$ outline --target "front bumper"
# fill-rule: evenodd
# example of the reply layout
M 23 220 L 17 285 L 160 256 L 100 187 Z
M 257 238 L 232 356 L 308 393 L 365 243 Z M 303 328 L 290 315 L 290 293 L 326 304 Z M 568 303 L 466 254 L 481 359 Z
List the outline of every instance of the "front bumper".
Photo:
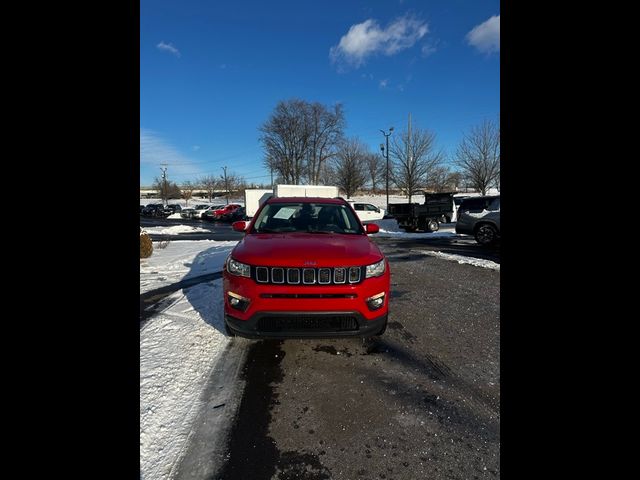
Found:
M 310 312 L 306 311 L 298 312 L 261 312 L 254 315 L 247 320 L 241 320 L 225 313 L 225 322 L 229 330 L 235 335 L 247 338 L 315 338 L 357 337 L 367 337 L 375 335 L 383 329 L 387 321 L 387 312 L 373 320 L 367 320 L 358 312 Z
M 383 276 L 369 278 L 357 284 L 329 285 L 286 285 L 260 284 L 252 279 L 229 274 L 225 269 L 223 273 L 223 284 L 225 320 L 230 330 L 238 335 L 250 338 L 284 338 L 369 336 L 377 334 L 383 327 L 387 319 L 390 288 L 390 273 L 388 268 Z M 229 304 L 229 294 L 237 295 L 250 301 L 242 310 Z M 370 309 L 367 299 L 378 295 L 384 292 L 384 303 L 377 309 Z

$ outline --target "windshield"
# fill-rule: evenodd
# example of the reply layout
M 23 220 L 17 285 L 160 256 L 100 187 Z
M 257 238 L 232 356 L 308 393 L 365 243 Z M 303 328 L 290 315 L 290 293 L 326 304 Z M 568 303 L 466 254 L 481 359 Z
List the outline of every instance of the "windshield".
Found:
M 346 205 L 334 204 L 293 202 L 289 203 L 273 203 L 265 206 L 256 220 L 252 233 L 273 233 L 296 232 L 321 233 L 364 234 L 362 227 L 350 209 Z

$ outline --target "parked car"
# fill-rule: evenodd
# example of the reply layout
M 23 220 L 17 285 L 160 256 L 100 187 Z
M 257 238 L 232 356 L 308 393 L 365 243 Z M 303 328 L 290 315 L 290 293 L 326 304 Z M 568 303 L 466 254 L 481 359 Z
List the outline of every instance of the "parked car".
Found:
M 230 213 L 220 217 L 219 220 L 222 221 L 232 222 L 246 220 L 248 219 L 245 207 L 241 207 Z
M 222 220 L 239 208 L 243 205 L 235 204 L 229 204 L 215 210 L 211 209 L 212 213 L 207 215 L 206 219 L 217 220 Z
M 455 194 L 453 198 L 454 204 L 453 214 L 451 218 L 451 222 L 457 222 L 457 212 L 460 205 L 460 204 L 464 198 L 468 198 L 470 196 L 466 195 Z
M 182 218 L 192 218 L 195 216 L 195 212 L 196 212 L 195 208 L 183 208 L 180 213 Z
M 140 209 L 139 211 L 140 215 L 141 215 L 145 207 L 144 205 L 140 205 Z
M 182 208 L 180 205 L 176 204 L 169 204 L 164 208 L 166 217 L 167 216 L 169 216 L 173 214 L 181 212 Z
M 215 212 L 223 208 L 224 208 L 225 205 L 214 205 L 205 210 L 201 215 L 202 220 L 211 221 L 218 220 L 218 216 Z
M 477 242 L 483 245 L 489 245 L 500 239 L 500 196 L 483 196 L 469 197 L 462 200 L 458 209 L 457 221 L 455 229 L 456 233 L 463 234 L 474 235 Z
M 356 213 L 362 222 L 383 219 L 386 213 L 385 210 L 375 206 L 375 205 L 368 203 L 357 202 L 350 200 L 347 202 L 351 203 Z
M 148 204 L 143 208 L 142 213 L 143 216 L 152 217 L 166 217 L 165 212 L 163 204 Z
M 223 297 L 226 329 L 229 334 L 250 338 L 350 337 L 365 337 L 383 334 L 387 326 L 390 279 L 389 263 L 377 245 L 367 235 L 380 231 L 376 224 L 363 225 L 348 202 L 341 198 L 299 197 L 271 197 L 262 204 L 251 222 L 239 221 L 232 224 L 233 230 L 246 233 L 230 253 L 223 269 Z
M 203 205 L 196 205 L 195 209 L 195 213 L 194 217 L 197 218 L 203 218 L 204 213 L 211 210 L 215 210 L 224 207 L 224 205 L 208 205 L 201 204 Z

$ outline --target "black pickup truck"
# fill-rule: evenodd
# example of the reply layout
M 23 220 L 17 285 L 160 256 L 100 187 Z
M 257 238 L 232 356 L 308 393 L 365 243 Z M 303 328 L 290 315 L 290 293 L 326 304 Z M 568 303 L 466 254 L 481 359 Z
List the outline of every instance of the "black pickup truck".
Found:
M 423 204 L 415 203 L 401 203 L 389 204 L 389 210 L 388 214 L 396 219 L 400 227 L 408 231 L 422 230 L 429 232 L 434 232 L 438 230 L 440 222 L 449 222 L 453 216 L 454 208 L 453 193 L 424 193 L 425 200 Z

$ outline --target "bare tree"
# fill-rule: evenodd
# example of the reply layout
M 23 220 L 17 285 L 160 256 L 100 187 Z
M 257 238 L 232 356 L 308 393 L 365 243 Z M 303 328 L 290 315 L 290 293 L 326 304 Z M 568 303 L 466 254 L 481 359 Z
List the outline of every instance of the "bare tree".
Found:
M 344 112 L 341 104 L 335 104 L 332 110 L 317 102 L 307 105 L 305 110 L 308 117 L 308 124 L 310 127 L 310 135 L 306 165 L 308 182 L 313 185 L 319 184 L 323 165 L 331 158 L 335 156 L 338 143 L 342 140 L 345 123 Z
M 215 191 L 220 188 L 220 180 L 216 177 L 212 175 L 208 175 L 201 177 L 198 181 L 199 186 L 207 192 L 209 203 L 211 203 L 214 196 Z
M 426 185 L 427 189 L 431 190 L 435 192 L 445 192 L 451 189 L 449 181 L 450 181 L 450 171 L 449 167 L 445 166 L 438 166 L 433 168 L 430 174 L 427 179 Z
M 435 134 L 427 130 L 416 128 L 411 131 L 411 136 L 406 130 L 394 137 L 390 149 L 390 154 L 394 159 L 394 167 L 390 175 L 396 185 L 401 189 L 405 191 L 409 198 L 409 203 L 411 203 L 412 196 L 424 187 L 430 175 L 436 167 L 440 166 L 444 159 L 442 151 L 435 151 Z
M 448 174 L 447 184 L 451 187 L 451 190 L 453 190 L 457 191 L 462 187 L 464 179 L 463 180 L 463 176 L 459 171 L 455 171 Z
M 336 185 L 346 194 L 348 198 L 355 194 L 358 189 L 365 185 L 367 179 L 367 175 L 364 160 L 368 152 L 366 147 L 358 139 L 347 139 L 342 142 L 338 150 L 334 163 L 334 168 L 335 172 L 334 179 Z
M 160 192 L 160 197 L 165 202 L 169 199 L 177 199 L 181 197 L 181 193 L 180 189 L 175 182 L 172 182 L 168 180 L 164 180 L 158 177 L 155 177 L 152 188 Z
M 325 162 L 322 167 L 320 172 L 319 181 L 320 185 L 335 185 L 335 171 L 334 167 L 331 162 Z
M 265 165 L 280 176 L 286 183 L 299 184 L 305 170 L 305 161 L 307 156 L 311 133 L 307 111 L 307 103 L 297 98 L 279 102 L 270 117 L 259 129 L 262 133 L 260 140 L 265 150 Z
M 225 195 L 227 203 L 229 203 L 229 194 L 243 192 L 246 187 L 246 183 L 244 178 L 235 173 L 227 173 L 225 166 L 224 175 L 220 175 L 220 183 L 221 187 L 225 189 Z
M 311 103 L 298 99 L 292 99 L 284 101 L 280 101 L 269 118 L 260 128 L 262 134 L 260 139 L 265 151 L 265 165 L 286 183 L 300 184 L 303 177 L 308 183 L 319 184 L 323 171 L 323 167 L 327 161 L 335 156 L 338 143 L 341 141 L 345 124 L 344 110 L 341 104 L 337 104 L 332 107 L 327 107 L 317 102 Z
M 193 192 L 195 188 L 193 184 L 189 181 L 184 181 L 181 187 L 181 193 L 184 200 L 185 198 L 185 206 L 188 206 L 188 201 L 192 198 Z
M 485 120 L 479 125 L 473 127 L 469 133 L 465 134 L 457 150 L 455 163 L 473 188 L 485 195 L 491 186 L 499 185 L 500 169 L 500 128 L 498 123 L 490 120 Z
M 370 153 L 365 156 L 364 161 L 369 180 L 370 180 L 373 193 L 376 192 L 378 184 L 385 181 L 386 177 L 386 160 L 377 154 Z

